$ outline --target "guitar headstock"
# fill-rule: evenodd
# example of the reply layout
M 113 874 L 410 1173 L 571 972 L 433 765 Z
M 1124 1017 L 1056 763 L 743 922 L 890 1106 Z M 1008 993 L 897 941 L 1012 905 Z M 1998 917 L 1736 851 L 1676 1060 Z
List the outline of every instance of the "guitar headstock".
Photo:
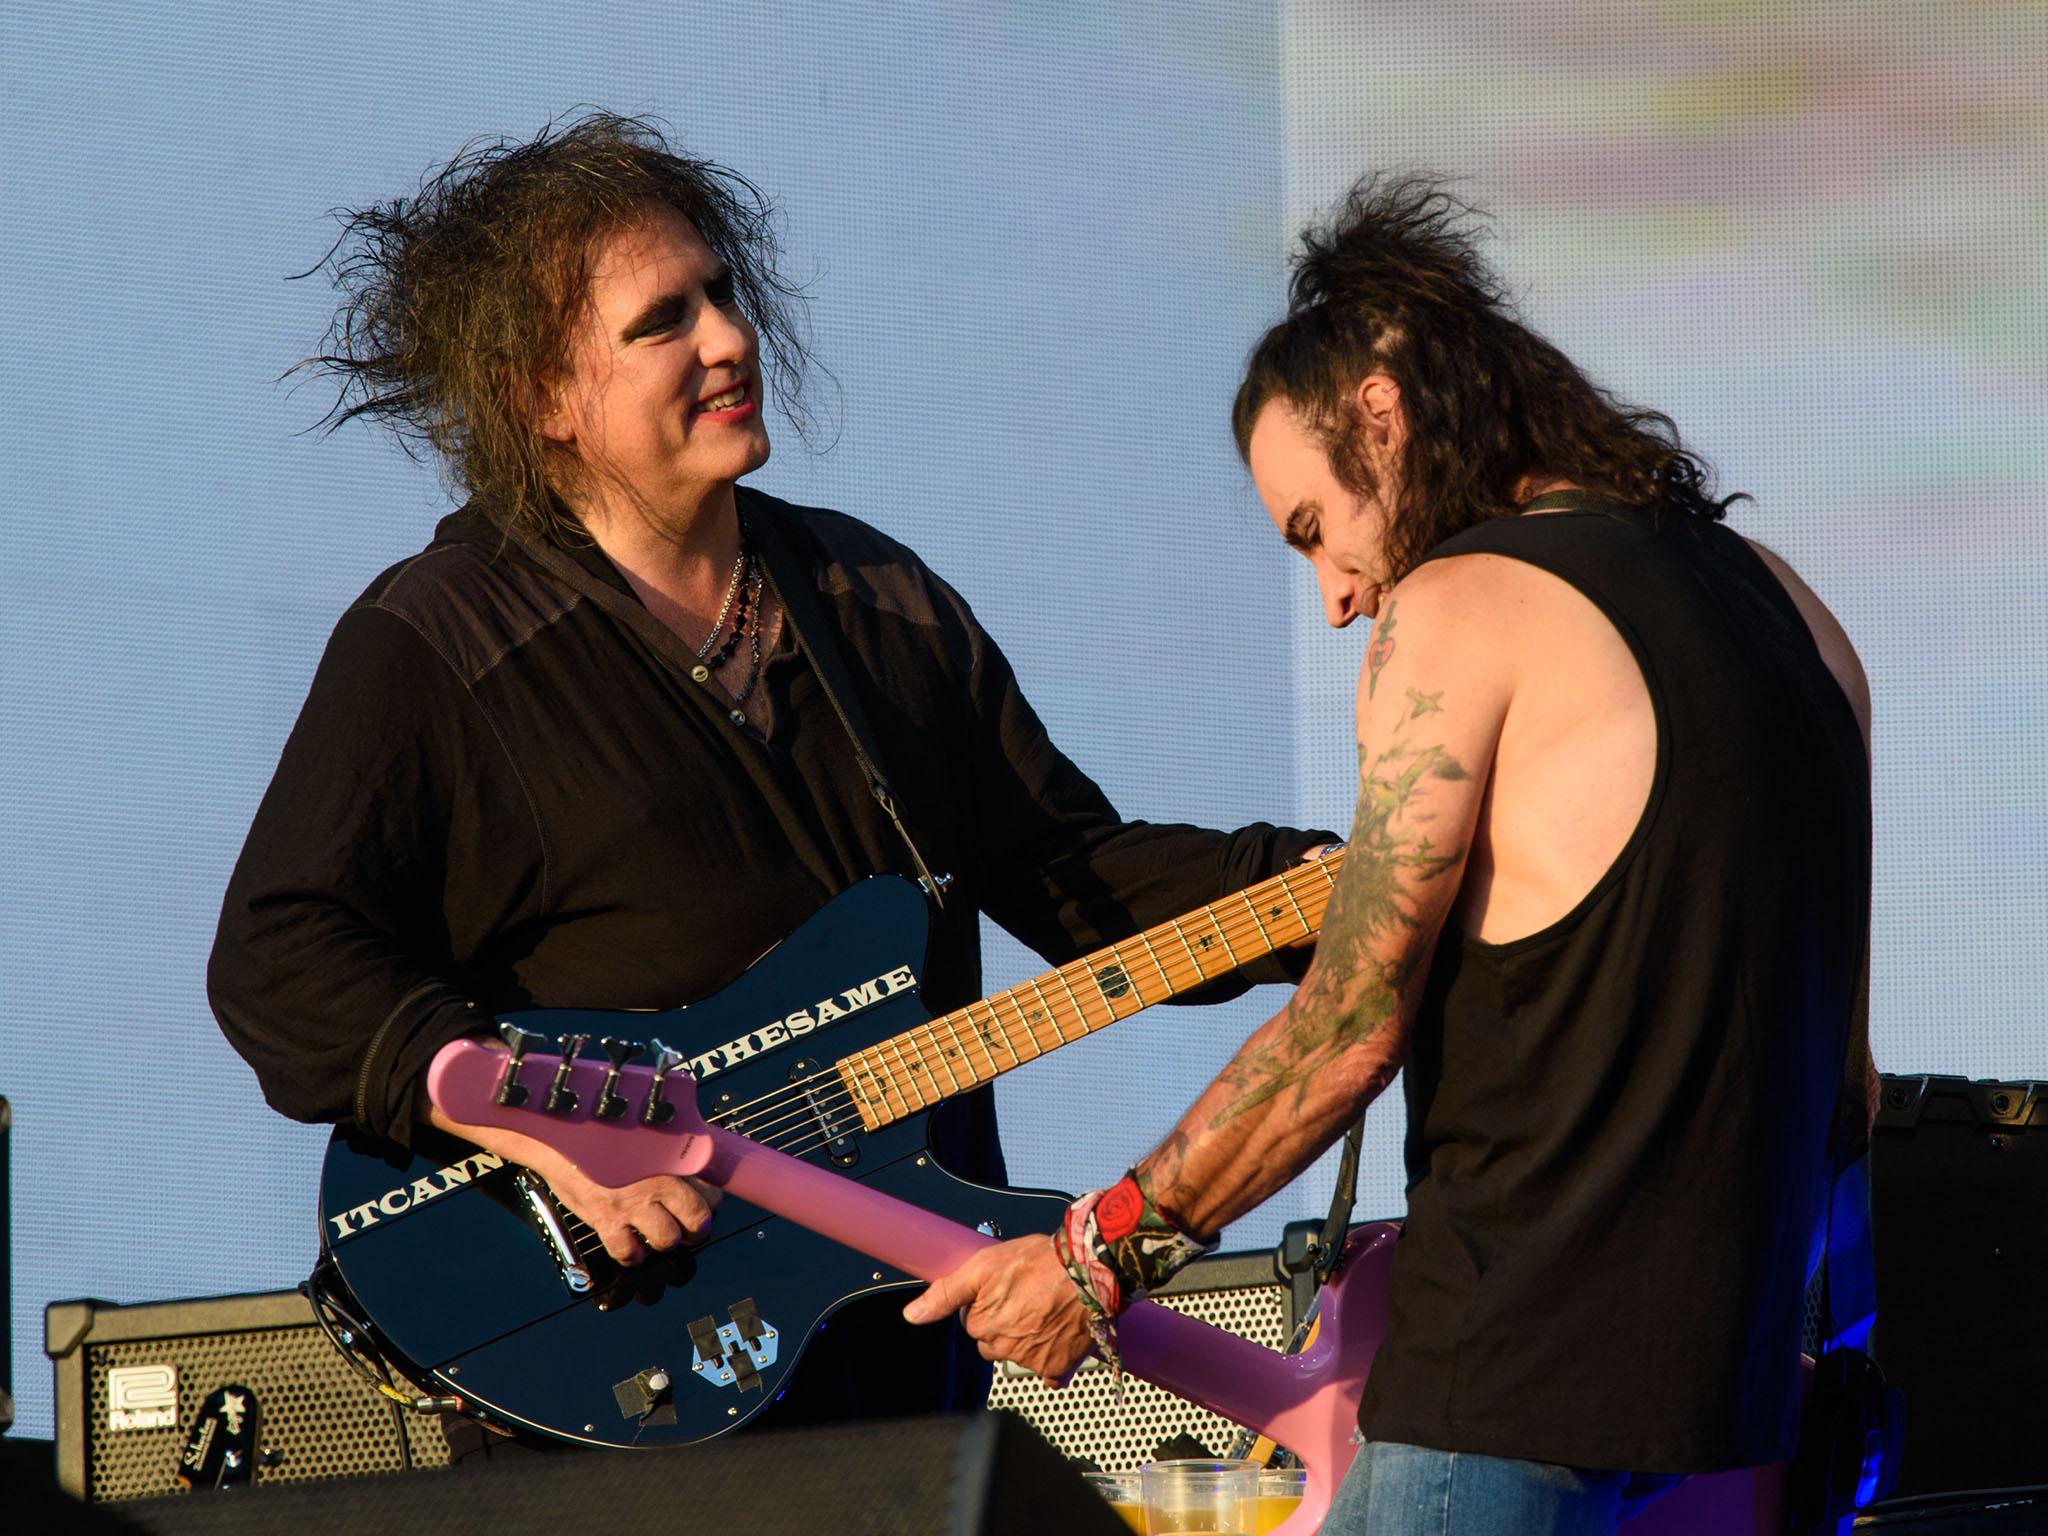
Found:
M 580 1060 L 587 1036 L 557 1036 L 555 1054 L 534 1049 L 546 1038 L 507 1024 L 502 1027 L 509 1052 L 474 1038 L 452 1042 L 438 1051 L 427 1073 L 427 1092 L 432 1102 L 457 1123 L 519 1132 L 556 1149 L 593 1180 L 616 1187 L 659 1174 L 696 1175 L 707 1169 L 715 1148 L 707 1125 L 697 1107 L 694 1078 L 681 1068 L 683 1058 L 657 1043 L 650 1065 L 634 1064 L 647 1050 L 637 1042 L 607 1039 L 600 1043 L 607 1061 Z

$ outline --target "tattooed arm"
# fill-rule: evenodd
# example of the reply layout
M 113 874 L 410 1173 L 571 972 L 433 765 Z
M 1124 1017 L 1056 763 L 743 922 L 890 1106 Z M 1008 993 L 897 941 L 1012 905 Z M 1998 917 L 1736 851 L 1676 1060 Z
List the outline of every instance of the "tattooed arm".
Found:
M 1211 1234 L 1288 1183 L 1346 1128 L 1397 1072 L 1430 955 L 1462 876 L 1512 686 L 1513 658 L 1496 642 L 1485 606 L 1486 559 L 1427 564 L 1405 579 L 1382 611 L 1357 691 L 1359 795 L 1349 848 L 1326 914 L 1314 962 L 1286 1008 L 1256 1032 L 1140 1169 L 1156 1202 L 1197 1233 Z M 958 1309 L 986 1358 L 1012 1360 L 1059 1378 L 1090 1346 L 1078 1294 L 1044 1238 L 1026 1238 L 988 1248 L 923 1293 L 905 1311 L 912 1321 L 932 1321 Z
M 1349 1125 L 1398 1072 L 1431 954 L 1465 868 L 1511 686 L 1512 669 L 1465 614 L 1486 574 L 1476 562 L 1424 566 L 1401 584 L 1378 620 L 1357 697 L 1359 790 L 1349 849 L 1330 901 L 1314 962 L 1288 1005 L 1255 1033 L 1139 1171 L 1155 1200 L 1198 1234 L 1212 1234 L 1286 1185 Z

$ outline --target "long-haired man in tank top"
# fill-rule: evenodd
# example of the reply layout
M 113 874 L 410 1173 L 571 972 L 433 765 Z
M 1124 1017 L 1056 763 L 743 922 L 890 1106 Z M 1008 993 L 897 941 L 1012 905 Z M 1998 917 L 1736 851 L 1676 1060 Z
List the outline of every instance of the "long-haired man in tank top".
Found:
M 1366 1392 L 1361 1453 L 1324 1529 L 1378 1533 L 1607 1530 L 1644 1496 L 1686 1474 L 1762 1464 L 1792 1451 L 1805 1262 L 1834 1168 L 1858 1150 L 1869 1112 L 1864 1013 L 1869 885 L 1868 688 L 1844 631 L 1785 563 L 1735 534 L 1667 417 L 1623 407 L 1514 316 L 1470 234 L 1469 209 L 1426 179 L 1363 181 L 1330 225 L 1305 237 L 1285 317 L 1255 347 L 1234 410 L 1238 442 L 1275 527 L 1313 566 L 1330 624 L 1375 621 L 1356 696 L 1360 799 L 1315 963 L 1285 1009 L 1255 1033 L 1159 1148 L 1109 1190 L 1081 1197 L 1061 1235 L 993 1246 L 912 1303 L 913 1320 L 961 1310 L 985 1353 L 1061 1377 L 1120 1307 L 1306 1168 L 1405 1067 L 1410 1208 L 1395 1262 L 1390 1323 Z

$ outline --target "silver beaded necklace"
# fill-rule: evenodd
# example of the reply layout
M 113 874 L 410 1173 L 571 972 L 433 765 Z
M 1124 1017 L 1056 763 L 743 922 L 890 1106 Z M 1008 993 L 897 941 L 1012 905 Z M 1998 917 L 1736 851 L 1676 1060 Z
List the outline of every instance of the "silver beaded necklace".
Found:
M 701 661 L 709 652 L 724 629 L 737 593 L 741 586 L 749 565 L 748 552 L 743 537 L 740 550 L 727 586 L 722 603 L 709 633 L 695 651 L 695 658 Z

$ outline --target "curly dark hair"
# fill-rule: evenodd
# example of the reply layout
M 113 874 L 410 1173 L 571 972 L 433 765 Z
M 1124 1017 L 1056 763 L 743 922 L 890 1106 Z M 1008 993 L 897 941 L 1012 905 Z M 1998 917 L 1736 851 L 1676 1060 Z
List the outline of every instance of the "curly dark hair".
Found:
M 1255 344 L 1233 405 L 1233 429 L 1243 457 L 1260 411 L 1275 399 L 1287 401 L 1326 448 L 1339 483 L 1365 495 L 1377 489 L 1355 421 L 1357 384 L 1376 371 L 1396 381 L 1408 430 L 1387 552 L 1395 578 L 1407 573 L 1430 549 L 1468 525 L 1517 512 L 1516 488 L 1526 475 L 1566 479 L 1653 514 L 1718 519 L 1738 496 L 1714 498 L 1704 461 L 1685 448 L 1668 416 L 1627 406 L 1590 381 L 1560 350 L 1517 320 L 1502 284 L 1479 255 L 1476 225 L 1486 217 L 1429 174 L 1369 175 L 1354 186 L 1332 221 L 1304 232 L 1290 280 L 1288 314 Z
M 780 405 L 801 430 L 809 426 L 802 399 L 808 331 L 802 291 L 778 273 L 773 205 L 744 176 L 674 151 L 653 120 L 592 111 L 550 124 L 530 141 L 476 141 L 424 179 L 416 195 L 335 213 L 344 231 L 314 272 L 327 272 L 342 297 L 321 353 L 299 363 L 338 380 L 338 397 L 323 420 L 329 430 L 360 416 L 383 423 L 414 457 L 436 457 L 456 486 L 495 505 L 506 518 L 556 540 L 587 537 L 557 495 L 575 484 L 577 461 L 531 426 L 531 403 L 546 380 L 567 375 L 573 329 L 586 295 L 597 242 L 662 204 L 684 216 L 731 271 L 736 298 L 760 335 L 767 375 Z

